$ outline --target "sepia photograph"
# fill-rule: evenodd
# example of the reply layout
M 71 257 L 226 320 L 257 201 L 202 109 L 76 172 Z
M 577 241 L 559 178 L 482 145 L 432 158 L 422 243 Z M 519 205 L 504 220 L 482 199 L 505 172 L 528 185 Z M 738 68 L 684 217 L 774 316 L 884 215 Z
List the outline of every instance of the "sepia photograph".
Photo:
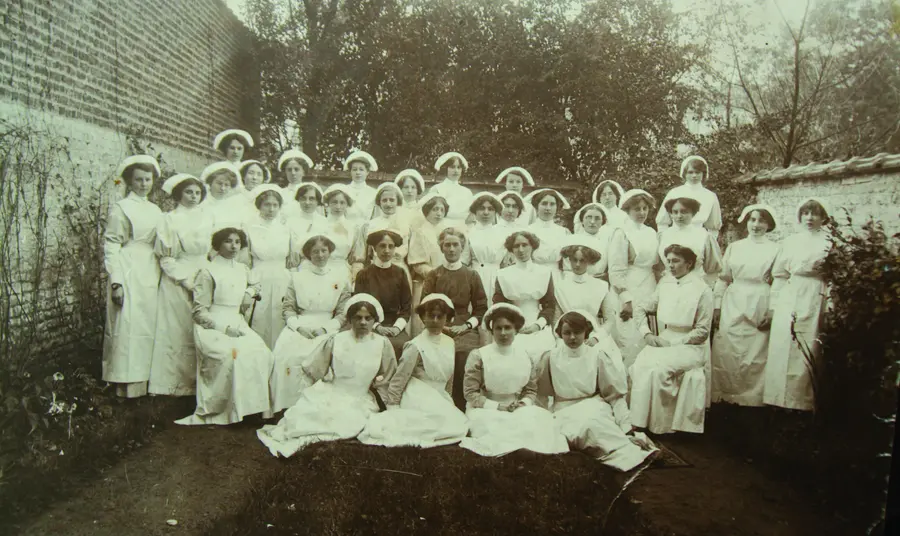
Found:
M 0 534 L 35 536 L 423 535 L 832 536 L 900 534 L 900 480 L 892 478 L 900 363 L 900 0 L 0 0 Z

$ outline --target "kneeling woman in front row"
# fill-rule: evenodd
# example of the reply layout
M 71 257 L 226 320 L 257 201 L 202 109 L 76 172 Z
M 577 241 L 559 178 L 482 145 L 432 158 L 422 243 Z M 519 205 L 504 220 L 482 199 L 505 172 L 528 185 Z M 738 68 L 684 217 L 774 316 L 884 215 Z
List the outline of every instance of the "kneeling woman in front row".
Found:
M 632 382 L 630 399 L 633 425 L 656 433 L 668 433 L 675 431 L 700 433 L 704 431 L 705 411 L 709 404 L 710 345 L 709 338 L 713 308 L 713 292 L 694 268 L 698 254 L 686 247 L 674 244 L 666 248 L 665 255 L 669 273 L 660 281 L 652 298 L 636 308 L 634 318 L 647 344 L 628 371 Z M 656 310 L 660 336 L 653 335 L 648 328 L 646 315 Z
M 522 346 L 514 344 L 516 334 L 524 325 L 525 319 L 521 310 L 516 306 L 500 302 L 492 306 L 484 316 L 484 323 L 493 336 L 493 343 L 471 352 L 465 368 L 464 389 L 467 405 L 466 413 L 470 420 L 470 436 L 462 441 L 460 446 L 483 456 L 500 456 L 521 449 L 550 454 L 568 452 L 567 440 L 555 427 L 552 415 L 545 409 L 535 406 L 539 369 Z
M 444 327 L 452 321 L 455 313 L 454 304 L 445 294 L 428 294 L 415 310 L 424 323 L 425 330 L 405 345 L 397 369 L 390 382 L 385 402 L 387 411 L 371 416 L 365 430 L 359 436 L 360 441 L 367 444 L 387 446 L 416 446 L 424 448 L 457 443 L 465 437 L 468 431 L 467 418 L 454 404 L 451 394 L 455 365 L 455 348 L 454 339 L 443 333 Z
M 198 372 L 196 396 L 197 406 L 194 414 L 175 422 L 187 425 L 210 424 L 229 424 L 241 421 L 246 415 L 270 411 L 268 383 L 273 364 L 272 353 L 259 335 L 249 327 L 242 314 L 259 294 L 258 286 L 250 284 L 248 267 L 234 259 L 241 249 L 247 246 L 246 234 L 236 228 L 225 228 L 213 233 L 212 246 L 218 255 L 197 273 L 193 289 L 193 302 L 194 338 L 198 361 Z
M 626 398 L 627 392 L 626 372 L 620 354 L 611 355 L 596 346 L 588 346 L 584 341 L 599 329 L 593 315 L 585 311 L 574 310 L 566 313 L 558 320 L 555 330 L 563 344 L 544 354 L 541 365 L 542 373 L 539 387 L 542 393 L 554 397 L 551 409 L 558 428 L 568 441 L 571 448 L 583 451 L 609 466 L 621 471 L 629 471 L 637 466 L 656 450 L 646 436 L 633 430 Z
M 388 384 L 396 368 L 396 361 L 390 342 L 384 337 L 372 332 L 374 324 L 383 319 L 384 314 L 381 306 L 375 298 L 367 294 L 357 294 L 348 300 L 346 314 L 351 326 L 351 330 L 338 332 L 329 340 L 308 360 L 301 365 L 304 381 L 299 400 L 288 410 L 277 425 L 267 425 L 256 433 L 274 456 L 290 456 L 307 445 L 317 442 L 356 438 L 365 427 L 370 415 L 378 411 L 374 391 L 384 400 L 387 396 Z

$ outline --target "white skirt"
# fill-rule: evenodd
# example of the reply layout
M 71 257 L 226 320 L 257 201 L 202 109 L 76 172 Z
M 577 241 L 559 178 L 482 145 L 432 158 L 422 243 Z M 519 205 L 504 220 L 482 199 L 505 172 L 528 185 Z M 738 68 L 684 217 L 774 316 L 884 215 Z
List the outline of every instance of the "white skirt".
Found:
M 512 412 L 480 408 L 469 408 L 466 413 L 470 423 L 470 436 L 462 440 L 460 446 L 482 456 L 497 457 L 522 449 L 545 454 L 565 453 L 569 450 L 566 438 L 556 429 L 553 416 L 549 411 L 535 406 L 524 406 Z

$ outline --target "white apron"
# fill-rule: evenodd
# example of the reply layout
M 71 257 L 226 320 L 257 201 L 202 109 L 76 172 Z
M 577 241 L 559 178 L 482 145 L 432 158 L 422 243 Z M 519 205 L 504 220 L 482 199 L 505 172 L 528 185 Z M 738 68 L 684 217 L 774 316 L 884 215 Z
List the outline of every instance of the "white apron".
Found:
M 602 280 L 591 277 L 586 274 L 578 276 L 570 272 L 553 271 L 554 291 L 557 307 L 554 323 L 564 314 L 574 310 L 581 310 L 596 313 L 606 299 L 615 299 L 610 293 L 609 284 Z M 612 357 L 621 361 L 622 357 L 621 351 L 615 341 L 614 331 L 616 323 L 614 318 L 603 319 L 606 323 L 610 324 L 610 330 L 604 329 L 596 317 L 592 318 L 593 328 L 592 337 L 596 337 L 598 342 L 595 347 L 601 349 Z M 555 346 L 565 344 L 560 339 Z
M 548 290 L 551 279 L 551 268 L 539 265 L 532 262 L 524 269 L 518 264 L 507 267 L 498 272 L 498 282 L 504 297 L 522 310 L 525 320 L 524 326 L 529 326 L 538 320 L 540 311 L 540 300 Z M 517 334 L 514 343 L 517 347 L 522 348 L 530 357 L 534 363 L 538 362 L 544 352 L 554 347 L 555 343 L 551 328 L 549 324 L 533 334 Z
M 480 276 L 487 299 L 487 306 L 491 307 L 497 276 L 501 263 L 507 254 L 505 247 L 505 240 L 508 234 L 505 230 L 494 225 L 490 226 L 482 226 L 476 223 L 469 231 L 468 242 L 474 256 L 472 267 Z
M 567 238 L 570 234 L 568 229 L 553 222 L 548 222 L 537 219 L 525 229 L 536 235 L 540 241 L 540 245 L 533 251 L 533 262 L 543 265 L 555 266 L 559 259 L 560 251 L 566 244 Z
M 653 296 L 656 286 L 656 280 L 653 269 L 657 259 L 657 235 L 651 228 L 642 225 L 638 227 L 630 219 L 621 228 L 627 241 L 627 251 L 628 264 L 625 276 L 625 287 L 631 296 L 633 308 Z M 643 346 L 643 338 L 633 318 L 624 322 L 617 313 L 616 322 L 617 345 L 622 349 L 622 355 L 627 370 L 630 366 Z M 619 307 L 625 303 L 620 293 L 618 297 Z
M 445 217 L 444 228 L 451 226 L 463 229 L 465 229 L 466 221 L 469 215 L 469 211 L 473 198 L 473 194 L 470 189 L 455 182 L 445 178 L 442 182 L 432 186 L 430 191 L 443 197 L 447 200 L 449 207 Z
M 289 274 L 286 264 L 290 249 L 290 234 L 287 226 L 279 221 L 265 221 L 257 214 L 244 228 L 250 244 L 249 249 L 252 266 L 249 280 L 260 285 L 261 299 L 245 313 L 247 320 L 252 321 L 251 326 L 260 336 L 270 348 L 274 348 L 277 339 L 284 327 L 284 321 L 282 315 L 282 300 L 287 289 Z

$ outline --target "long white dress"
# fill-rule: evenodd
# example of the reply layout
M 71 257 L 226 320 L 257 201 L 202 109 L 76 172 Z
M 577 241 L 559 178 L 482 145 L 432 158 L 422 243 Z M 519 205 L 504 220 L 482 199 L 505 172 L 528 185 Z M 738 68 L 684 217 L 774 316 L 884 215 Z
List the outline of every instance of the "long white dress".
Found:
M 158 206 L 133 192 L 112 206 L 104 236 L 104 264 L 109 277 L 107 292 L 102 364 L 102 379 L 108 382 L 128 385 L 118 388 L 122 396 L 135 397 L 146 395 L 150 372 L 156 328 L 157 295 L 160 276 L 160 269 L 154 248 L 161 212 Z M 121 307 L 111 301 L 113 284 L 120 284 L 124 293 L 124 301 Z
M 546 454 L 564 453 L 569 450 L 565 436 L 556 429 L 552 414 L 548 411 L 535 405 L 540 364 L 533 361 L 517 343 L 503 348 L 494 343 L 472 351 L 466 364 L 464 390 L 467 403 L 466 414 L 469 418 L 470 436 L 462 440 L 460 446 L 483 456 L 501 456 L 517 450 L 524 449 Z M 497 410 L 498 404 L 506 404 L 521 400 L 525 405 L 512 412 Z
M 596 347 L 581 346 L 573 350 L 564 344 L 545 354 L 542 364 L 542 384 L 547 387 L 547 394 L 553 396 L 552 412 L 558 429 L 566 438 L 571 449 L 583 451 L 607 465 L 621 471 L 629 471 L 645 460 L 654 451 L 642 449 L 630 441 L 626 435 L 632 428 L 629 409 L 626 400 L 628 391 L 626 373 L 622 359 L 610 355 Z
M 468 235 L 468 243 L 471 250 L 471 266 L 480 276 L 486 294 L 488 307 L 492 306 L 492 299 L 497 276 L 501 263 L 508 253 L 505 247 L 505 240 L 509 233 L 504 228 L 500 228 L 496 225 L 483 225 L 476 222 L 470 229 Z
M 555 309 L 555 298 L 552 286 L 551 268 L 531 262 L 514 264 L 498 271 L 493 303 L 503 302 L 512 303 L 521 309 L 525 318 L 525 327 L 537 322 L 542 327 L 539 331 L 529 334 L 517 334 L 514 344 L 521 347 L 531 358 L 534 363 L 538 363 L 544 352 L 554 347 L 555 343 L 551 327 L 552 320 Z
M 610 208 L 604 207 L 606 212 L 607 220 L 606 226 L 618 227 L 621 226 L 630 219 L 627 213 L 623 210 L 615 206 Z
M 288 409 L 277 425 L 266 425 L 256 433 L 274 456 L 289 457 L 307 445 L 317 442 L 356 438 L 365 427 L 370 415 L 378 411 L 377 403 L 370 389 L 374 388 L 382 399 L 386 398 L 388 383 L 396 368 L 396 361 L 391 344 L 385 337 L 371 333 L 359 339 L 352 330 L 341 332 L 331 337 L 312 358 L 303 364 L 304 386 L 296 403 Z
M 331 240 L 335 245 L 335 250 L 331 253 L 329 264 L 339 269 L 347 270 L 348 275 L 350 271 L 349 262 L 349 256 L 357 235 L 358 230 L 358 226 L 353 222 L 344 216 L 337 217 L 330 215 L 321 226 L 315 229 L 316 233 L 320 232 Z
M 247 218 L 249 209 L 247 205 L 246 197 L 238 191 L 234 191 L 229 195 L 222 199 L 217 199 L 208 194 L 200 205 L 210 222 L 212 232 L 229 227 L 240 229 L 245 219 Z
M 272 353 L 257 333 L 250 328 L 239 310 L 248 288 L 249 268 L 238 261 L 217 256 L 203 269 L 199 271 L 195 281 L 193 315 L 195 343 L 198 355 L 197 407 L 194 414 L 175 422 L 183 425 L 229 424 L 241 421 L 244 416 L 270 411 L 268 383 L 273 364 Z M 240 331 L 242 336 L 232 337 L 225 333 L 228 326 Z
M 566 244 L 567 238 L 570 234 L 568 229 L 553 222 L 548 222 L 537 218 L 526 230 L 536 235 L 540 240 L 540 245 L 533 251 L 533 261 L 538 264 L 545 265 L 555 265 L 559 258 L 560 251 Z
M 665 209 L 665 202 L 672 198 L 687 197 L 692 198 L 700 202 L 700 210 L 693 216 L 692 223 L 705 229 L 712 235 L 713 239 L 717 239 L 719 231 L 723 224 L 720 204 L 716 194 L 699 183 L 697 184 L 684 184 L 676 187 L 669 191 L 660 205 L 656 218 L 657 227 L 660 232 L 673 225 L 671 217 Z
M 609 249 L 609 281 L 617 296 L 620 308 L 630 300 L 633 310 L 640 303 L 650 298 L 656 289 L 656 279 L 652 269 L 657 261 L 657 233 L 650 227 L 638 224 L 629 218 L 621 227 L 613 231 Z M 643 345 L 643 336 L 634 318 L 623 321 L 617 311 L 616 318 L 616 329 L 614 333 L 617 344 L 621 349 L 626 369 L 632 364 Z
M 315 351 L 333 335 L 337 333 L 345 323 L 344 306 L 351 293 L 351 285 L 347 272 L 328 266 L 321 270 L 308 262 L 295 272 L 290 272 L 290 280 L 282 305 L 283 317 L 287 325 L 282 331 L 275 344 L 273 352 L 275 363 L 270 381 L 270 390 L 273 412 L 277 412 L 293 405 L 300 398 L 300 390 L 303 384 L 302 364 L 313 356 Z M 319 328 L 326 330 L 325 334 L 309 339 L 298 333 L 295 327 L 301 327 L 311 330 Z
M 464 229 L 469 213 L 469 209 L 473 200 L 473 194 L 471 190 L 455 181 L 446 178 L 441 182 L 434 185 L 429 191 L 438 194 L 444 197 L 448 201 L 449 208 L 445 217 L 444 227 L 452 226 Z
M 444 259 L 438 240 L 441 231 L 449 225 L 446 219 L 441 220 L 436 226 L 423 217 L 411 228 L 410 245 L 407 256 L 407 261 L 412 275 L 412 299 L 411 306 L 413 310 L 417 307 L 422 297 L 425 276 L 427 272 L 442 265 Z M 410 322 L 409 333 L 412 338 L 416 336 L 423 331 L 423 324 L 417 315 L 413 315 Z
M 391 379 L 385 401 L 389 411 L 371 415 L 364 431 L 357 437 L 362 443 L 385 446 L 415 446 L 423 448 L 453 444 L 461 441 L 468 434 L 468 419 L 454 404 L 451 393 L 455 364 L 454 360 L 455 346 L 452 338 L 443 334 L 432 336 L 426 331 L 406 343 L 396 371 Z
M 630 402 L 633 424 L 658 434 L 680 431 L 702 433 L 704 429 L 705 411 L 709 404 L 710 347 L 708 338 L 712 317 L 713 298 L 712 291 L 696 273 L 692 272 L 678 279 L 668 274 L 661 280 L 653 297 L 636 308 L 634 320 L 639 323 L 644 334 L 650 332 L 646 322 L 646 313 L 656 310 L 661 337 L 673 344 L 668 347 L 644 346 L 629 371 L 632 381 Z
M 598 276 L 608 273 L 608 258 L 609 248 L 613 232 L 615 227 L 607 223 L 599 229 L 594 235 L 590 234 L 582 228 L 576 234 L 583 239 L 596 251 L 602 256 L 599 261 L 588 268 L 588 274 Z
M 712 400 L 728 402 L 746 406 L 762 406 L 766 364 L 769 344 L 769 330 L 761 330 L 757 327 L 765 317 L 770 305 L 771 272 L 775 258 L 779 251 L 779 246 L 765 237 L 758 239 L 749 237 L 729 245 L 723 258 L 723 269 L 715 289 L 716 308 L 720 310 L 719 327 L 714 336 L 712 344 Z
M 353 204 L 347 210 L 346 217 L 356 225 L 357 227 L 372 217 L 373 208 L 377 189 L 363 182 L 352 182 L 347 185 L 348 189 L 354 195 Z
M 574 310 L 580 310 L 594 313 L 595 326 L 599 326 L 591 336 L 597 339 L 596 347 L 603 349 L 612 358 L 622 361 L 621 351 L 615 341 L 616 316 L 619 310 L 615 294 L 610 291 L 609 284 L 604 281 L 585 274 L 578 275 L 570 272 L 561 272 L 555 269 L 552 274 L 554 292 L 557 308 L 554 316 L 553 325 L 564 314 Z
M 772 273 L 774 279 L 771 294 L 771 302 L 774 312 L 765 375 L 764 400 L 766 404 L 801 410 L 812 410 L 814 406 L 813 389 L 807 359 L 802 353 L 799 342 L 794 340 L 791 331 L 791 323 L 798 339 L 811 350 L 815 359 L 821 359 L 821 346 L 819 339 L 821 316 L 825 309 L 827 300 L 827 286 L 816 263 L 826 257 L 831 245 L 827 233 L 821 229 L 815 232 L 804 230 L 785 239 L 775 260 Z
M 307 261 L 302 254 L 302 247 L 309 238 L 317 234 L 326 234 L 326 226 L 327 220 L 325 216 L 316 212 L 308 214 L 299 209 L 293 215 L 287 218 L 286 223 L 290 236 L 290 243 L 289 268 L 294 268 Z
M 193 286 L 197 272 L 208 264 L 207 255 L 210 249 L 210 223 L 200 208 L 187 208 L 179 205 L 174 211 L 164 214 L 158 230 L 155 250 L 163 273 L 158 290 L 158 307 L 156 321 L 156 331 L 148 391 L 153 394 L 180 396 L 196 394 L 197 363 L 192 314 L 192 292 L 186 289 L 184 285 Z
M 278 219 L 267 221 L 258 214 L 243 226 L 249 240 L 249 251 L 252 269 L 250 279 L 260 285 L 261 298 L 253 309 L 248 309 L 247 318 L 250 325 L 262 338 L 269 348 L 273 348 L 284 327 L 284 320 L 282 316 L 282 303 L 289 280 L 287 261 L 290 250 L 290 233 L 288 227 Z
M 713 289 L 715 285 L 721 268 L 721 254 L 717 243 L 711 234 L 698 226 L 689 224 L 683 227 L 676 225 L 667 228 L 659 233 L 658 240 L 658 252 L 660 263 L 665 264 L 665 249 L 674 244 L 690 248 L 698 256 L 693 270 Z

